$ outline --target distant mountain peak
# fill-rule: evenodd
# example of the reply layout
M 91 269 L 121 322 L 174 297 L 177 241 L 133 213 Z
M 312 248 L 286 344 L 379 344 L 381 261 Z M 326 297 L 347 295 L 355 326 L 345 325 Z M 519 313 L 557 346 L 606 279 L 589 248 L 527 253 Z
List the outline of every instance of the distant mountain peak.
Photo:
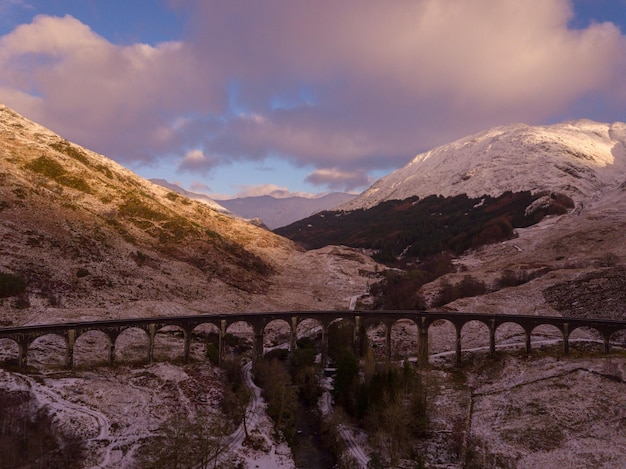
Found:
M 507 191 L 517 191 L 530 190 L 534 192 L 545 190 L 564 192 L 576 199 L 584 198 L 596 192 L 623 182 L 626 178 L 626 124 L 618 122 L 611 124 L 582 119 L 546 126 L 531 126 L 524 124 L 514 124 L 497 127 L 471 135 L 415 156 L 407 165 L 380 179 L 361 195 L 338 208 L 346 210 L 371 207 L 385 200 L 404 199 L 413 196 L 424 197 L 430 195 L 450 196 L 465 193 L 472 198 L 485 194 L 497 196 Z

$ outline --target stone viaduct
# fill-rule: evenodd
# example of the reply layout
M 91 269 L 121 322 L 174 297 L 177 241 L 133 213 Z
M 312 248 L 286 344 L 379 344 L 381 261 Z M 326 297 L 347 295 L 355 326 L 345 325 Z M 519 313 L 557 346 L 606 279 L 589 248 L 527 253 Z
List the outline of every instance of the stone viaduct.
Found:
M 217 328 L 219 339 L 219 359 L 224 355 L 224 338 L 229 327 L 236 322 L 245 322 L 254 330 L 253 358 L 263 355 L 263 342 L 266 325 L 274 321 L 284 321 L 290 328 L 290 350 L 295 350 L 297 326 L 305 320 L 314 320 L 322 329 L 322 363 L 327 364 L 328 338 L 328 327 L 337 320 L 347 320 L 353 325 L 354 343 L 357 347 L 360 327 L 384 323 L 386 330 L 386 355 L 391 356 L 391 330 L 394 323 L 405 318 L 416 324 L 418 333 L 416 353 L 420 364 L 427 363 L 429 354 L 428 335 L 429 327 L 436 321 L 448 321 L 454 325 L 456 332 L 455 349 L 457 366 L 461 364 L 462 345 L 461 334 L 464 325 L 472 321 L 477 321 L 486 325 L 489 332 L 489 348 L 491 357 L 496 353 L 496 329 L 507 322 L 520 325 L 525 334 L 525 352 L 531 353 L 531 335 L 536 326 L 549 325 L 556 327 L 562 334 L 563 354 L 567 356 L 569 349 L 569 336 L 577 328 L 589 328 L 595 330 L 602 337 L 604 353 L 609 354 L 611 340 L 618 331 L 626 331 L 626 321 L 617 320 L 515 315 L 506 315 L 454 312 L 394 311 L 292 311 L 288 312 L 269 312 L 141 318 L 79 322 L 0 328 L 0 339 L 10 339 L 18 344 L 18 364 L 20 368 L 26 367 L 29 347 L 36 338 L 51 334 L 63 337 L 66 343 L 65 366 L 70 369 L 73 365 L 74 344 L 81 335 L 93 330 L 103 332 L 109 339 L 108 363 L 115 365 L 115 349 L 118 336 L 127 329 L 134 328 L 145 331 L 148 337 L 147 360 L 152 362 L 155 337 L 160 330 L 168 326 L 175 326 L 181 330 L 184 336 L 183 359 L 188 362 L 192 336 L 195 328 L 203 324 L 211 324 Z

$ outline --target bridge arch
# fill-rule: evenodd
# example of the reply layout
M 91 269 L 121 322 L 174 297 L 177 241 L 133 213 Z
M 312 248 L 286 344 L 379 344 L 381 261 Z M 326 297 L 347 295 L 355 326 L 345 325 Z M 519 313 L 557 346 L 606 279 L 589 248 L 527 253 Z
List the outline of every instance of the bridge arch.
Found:
M 584 340 L 601 340 L 602 342 L 601 348 L 605 353 L 609 353 L 611 330 L 606 330 L 594 324 L 573 324 L 570 328 L 570 335 L 573 334 Z
M 201 361 L 207 359 L 214 363 L 220 363 L 221 338 L 222 340 L 219 323 L 211 322 L 200 322 L 194 326 L 190 333 L 190 352 L 189 359 Z
M 494 347 L 498 345 L 505 346 L 511 345 L 520 340 L 518 337 L 525 341 L 525 349 L 527 353 L 529 352 L 530 342 L 530 332 L 521 324 L 513 319 L 509 319 L 508 317 L 504 317 L 495 323 L 494 328 Z
M 418 349 L 418 344 L 419 328 L 417 323 L 414 319 L 407 317 L 399 317 L 391 325 L 388 336 L 388 356 L 394 358 L 401 358 L 407 356 L 411 350 L 416 354 Z M 393 344 L 403 344 L 401 349 L 399 345 L 395 349 Z
M 128 363 L 136 363 L 145 361 L 152 362 L 152 355 L 150 333 L 148 329 L 139 325 L 121 326 L 115 337 L 113 344 L 111 358 L 111 365 L 122 361 Z
M 4 363 L 9 364 L 15 362 L 15 364 L 19 365 L 20 349 L 19 342 L 13 338 L 9 337 L 4 338 L 0 338 L 0 363 Z
M 269 318 L 269 320 L 263 324 L 262 332 L 263 336 L 263 345 L 264 349 L 267 348 L 279 347 L 287 343 L 288 350 L 293 351 L 295 347 L 295 333 L 293 325 L 288 318 Z
M 156 324 L 153 341 L 151 361 L 174 361 L 181 360 L 185 361 L 188 356 L 186 349 L 187 339 L 188 333 L 182 325 L 176 324 Z
M 55 332 L 49 332 L 47 333 L 42 333 L 32 337 L 27 346 L 28 361 L 32 364 L 34 362 L 40 364 L 45 367 L 70 366 L 71 364 L 68 351 L 70 346 L 67 335 Z
M 73 346 L 72 357 L 72 366 L 81 365 L 91 363 L 98 363 L 98 359 L 106 363 L 110 362 L 109 352 L 112 344 L 111 337 L 105 331 L 96 329 L 90 329 L 81 332 L 77 331 Z
M 466 349 L 479 348 L 489 344 L 489 355 L 493 358 L 495 351 L 495 345 L 494 341 L 495 325 L 491 321 L 474 318 L 470 318 L 460 322 L 456 322 L 455 327 L 456 336 L 455 341 L 455 362 L 458 367 L 461 363 L 463 350 L 463 345 L 465 345 Z M 477 340 L 469 341 L 476 336 Z
M 336 363 L 343 354 L 343 349 L 348 348 L 357 353 L 359 349 L 358 338 L 358 331 L 355 321 L 350 318 L 340 317 L 327 322 L 326 332 L 324 336 L 325 340 L 323 358 L 325 364 L 331 359 Z
M 248 353 L 250 351 L 258 353 L 259 344 L 255 350 L 255 339 L 261 338 L 260 343 L 262 347 L 262 326 L 255 327 L 251 321 L 239 319 L 240 320 L 226 321 L 223 330 L 222 352 L 224 357 L 227 355 L 240 355 Z
M 311 317 L 301 318 L 296 316 L 292 318 L 292 324 L 295 324 L 294 333 L 294 351 L 298 346 L 298 342 L 302 340 L 310 340 L 315 344 L 316 354 L 320 354 L 320 359 L 323 361 L 325 357 L 325 342 L 327 337 L 324 325 L 319 319 Z
M 535 342 L 540 342 L 543 335 L 543 340 L 560 340 L 562 344 L 563 355 L 569 355 L 569 337 L 571 332 L 567 323 L 553 323 L 549 322 L 545 323 L 534 324 L 531 331 L 531 346 L 534 337 Z

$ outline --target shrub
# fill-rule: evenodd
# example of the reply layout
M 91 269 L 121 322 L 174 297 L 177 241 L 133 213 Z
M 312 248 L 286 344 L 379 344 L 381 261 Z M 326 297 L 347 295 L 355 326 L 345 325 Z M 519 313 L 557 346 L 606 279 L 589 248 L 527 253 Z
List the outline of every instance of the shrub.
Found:
M 52 148 L 70 157 L 79 161 L 85 165 L 90 167 L 90 162 L 85 152 L 71 145 L 66 139 L 62 141 L 56 142 L 49 145 Z
M 504 270 L 499 278 L 495 280 L 493 287 L 494 291 L 504 288 L 517 286 L 523 284 L 548 273 L 551 269 L 547 267 L 542 268 L 531 272 L 525 270 L 515 271 L 508 269 Z
M 26 282 L 21 276 L 9 273 L 0 272 L 0 298 L 4 298 L 18 295 L 25 292 L 26 288 Z
M 151 208 L 137 197 L 130 195 L 123 204 L 119 206 L 119 213 L 124 216 L 142 218 L 154 221 L 161 221 L 167 219 L 166 215 Z
M 42 175 L 56 180 L 58 178 L 66 174 L 66 171 L 61 164 L 54 160 L 45 156 L 40 156 L 40 157 L 32 161 L 26 165 L 27 168 Z
M 64 175 L 57 179 L 58 183 L 70 188 L 89 194 L 93 193 L 91 188 L 85 179 L 79 176 L 73 175 Z
M 439 307 L 449 303 L 457 299 L 467 297 L 478 296 L 486 293 L 487 289 L 485 283 L 476 279 L 469 275 L 465 275 L 460 283 L 452 284 L 446 279 L 442 279 L 440 290 L 437 296 L 433 302 L 433 307 Z
M 88 270 L 84 268 L 79 268 L 77 271 L 76 275 L 78 278 L 82 278 L 87 276 L 90 274 Z

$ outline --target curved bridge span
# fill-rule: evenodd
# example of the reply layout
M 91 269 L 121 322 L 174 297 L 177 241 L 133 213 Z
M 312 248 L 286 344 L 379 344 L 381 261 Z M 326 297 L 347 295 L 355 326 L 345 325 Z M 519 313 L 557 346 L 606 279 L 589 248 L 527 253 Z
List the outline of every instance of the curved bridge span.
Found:
M 75 341 L 82 335 L 90 331 L 102 331 L 109 339 L 108 363 L 114 366 L 116 341 L 121 333 L 132 328 L 143 330 L 148 336 L 147 360 L 152 362 L 155 336 L 163 327 L 176 326 L 183 332 L 184 340 L 183 359 L 189 360 L 191 340 L 195 328 L 206 323 L 217 327 L 219 339 L 219 359 L 224 355 L 224 338 L 229 327 L 236 322 L 246 322 L 254 332 L 253 349 L 255 358 L 263 355 L 263 342 L 266 325 L 275 321 L 282 321 L 290 327 L 290 350 L 295 350 L 297 325 L 306 320 L 315 320 L 322 330 L 322 361 L 326 364 L 328 347 L 327 334 L 329 326 L 338 319 L 352 322 L 354 334 L 354 345 L 358 347 L 360 327 L 384 323 L 386 330 L 386 347 L 387 357 L 391 355 L 391 328 L 398 320 L 411 320 L 418 328 L 417 348 L 418 363 L 427 364 L 429 354 L 428 335 L 429 327 L 436 321 L 447 321 L 453 324 L 456 331 L 455 348 L 457 365 L 460 365 L 462 352 L 461 333 L 464 325 L 472 321 L 477 321 L 486 325 L 489 331 L 489 347 L 491 356 L 495 355 L 495 339 L 497 328 L 506 323 L 518 324 L 524 330 L 526 354 L 531 352 L 531 334 L 536 327 L 544 325 L 554 326 L 561 332 L 564 356 L 568 354 L 570 333 L 579 328 L 589 328 L 597 331 L 602 338 L 604 353 L 609 354 L 611 341 L 619 331 L 626 331 L 626 321 L 620 320 L 572 318 L 546 316 L 505 315 L 455 312 L 393 311 L 306 311 L 264 312 L 140 318 L 80 322 L 0 328 L 0 339 L 10 339 L 18 344 L 18 364 L 20 368 L 26 367 L 29 347 L 35 339 L 48 335 L 62 336 L 66 342 L 65 363 L 67 368 L 73 367 L 73 354 Z

